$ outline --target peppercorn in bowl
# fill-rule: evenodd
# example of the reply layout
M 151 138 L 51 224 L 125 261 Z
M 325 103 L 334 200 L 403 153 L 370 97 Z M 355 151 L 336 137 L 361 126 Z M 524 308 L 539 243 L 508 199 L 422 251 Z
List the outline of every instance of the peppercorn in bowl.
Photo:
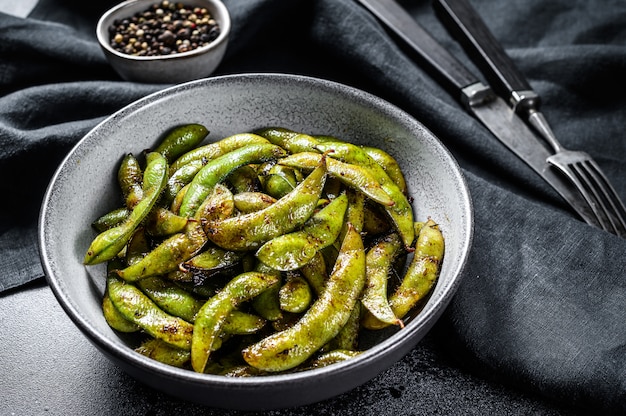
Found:
M 42 204 L 39 227 L 40 256 L 47 280 L 61 306 L 86 337 L 105 355 L 135 378 L 170 395 L 216 407 L 255 411 L 304 405 L 336 396 L 369 381 L 407 354 L 424 336 L 442 314 L 458 286 L 470 250 L 473 227 L 471 199 L 460 167 L 442 143 L 416 119 L 380 98 L 347 86 L 322 79 L 282 74 L 243 74 L 206 78 L 166 88 L 120 110 L 91 130 L 69 153 L 52 178 Z M 385 283 L 394 291 L 408 275 L 420 281 L 421 299 L 407 310 L 390 295 L 395 320 L 376 313 L 384 298 L 371 291 L 366 281 Z M 154 295 L 164 290 L 179 299 L 168 305 Z M 391 251 L 399 254 L 392 271 L 384 253 Z M 308 285 L 308 296 L 292 296 Z M 371 159 L 382 165 L 358 165 Z M 315 252 L 321 254 L 323 262 L 317 264 Z M 218 258 L 222 267 L 209 266 Z M 243 198 L 263 194 L 261 200 Z
M 163 0 L 129 0 L 119 4 L 103 14 L 96 27 L 96 35 L 106 58 L 119 75 L 125 80 L 138 82 L 174 84 L 201 78 L 211 75 L 222 61 L 227 47 L 231 23 L 229 13 L 225 5 L 219 0 L 189 0 L 182 2 Z

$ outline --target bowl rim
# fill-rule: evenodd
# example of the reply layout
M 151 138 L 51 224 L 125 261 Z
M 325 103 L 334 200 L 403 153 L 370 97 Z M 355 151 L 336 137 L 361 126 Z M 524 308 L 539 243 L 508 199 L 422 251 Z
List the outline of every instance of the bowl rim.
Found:
M 448 306 L 460 283 L 463 271 L 468 261 L 472 245 L 474 226 L 473 205 L 467 182 L 457 161 L 441 141 L 415 118 L 393 104 L 371 93 L 334 81 L 302 75 L 275 73 L 244 73 L 219 76 L 190 81 L 165 88 L 130 103 L 101 121 L 81 138 L 68 153 L 58 167 L 51 179 L 43 199 L 39 217 L 38 238 L 40 257 L 47 281 L 59 303 L 74 323 L 88 339 L 106 355 L 151 373 L 175 379 L 185 383 L 197 383 L 207 386 L 233 387 L 247 391 L 274 383 L 295 382 L 312 378 L 322 379 L 348 373 L 368 366 L 373 363 L 391 347 L 399 355 L 394 362 L 401 358 L 423 338 L 414 336 L 419 332 L 430 329 Z M 45 233 L 47 210 L 54 187 L 68 161 L 82 144 L 96 131 L 106 124 L 114 122 L 142 107 L 183 89 L 199 87 L 205 84 L 227 82 L 231 79 L 288 80 L 335 89 L 359 98 L 363 98 L 377 106 L 401 115 L 419 124 L 432 138 L 452 164 L 454 177 L 460 186 L 462 200 L 467 208 L 464 212 L 465 223 L 460 225 L 466 232 L 460 244 L 467 248 L 457 265 L 451 272 L 454 277 L 442 290 L 442 294 L 436 306 L 423 310 L 401 330 L 397 330 L 382 341 L 365 350 L 357 357 L 327 366 L 298 372 L 250 377 L 227 377 L 220 375 L 202 374 L 161 363 L 137 353 L 131 348 L 102 335 L 76 308 L 52 269 L 48 256 Z M 373 366 L 374 375 L 388 367 Z
M 218 21 L 220 28 L 220 32 L 217 38 L 206 45 L 195 49 L 180 53 L 167 55 L 147 56 L 137 56 L 123 53 L 111 47 L 109 43 L 108 27 L 110 22 L 120 17 L 130 17 L 134 13 L 129 13 L 125 14 L 124 11 L 139 4 L 144 4 L 149 5 L 160 2 L 158 0 L 125 0 L 105 12 L 99 19 L 96 26 L 96 36 L 100 45 L 106 52 L 119 58 L 131 61 L 144 62 L 181 60 L 179 59 L 190 58 L 207 53 L 214 49 L 218 48 L 227 41 L 231 28 L 231 18 L 227 7 L 221 0 L 187 0 L 188 3 L 195 2 L 204 2 L 209 3 L 217 10 L 220 17 Z

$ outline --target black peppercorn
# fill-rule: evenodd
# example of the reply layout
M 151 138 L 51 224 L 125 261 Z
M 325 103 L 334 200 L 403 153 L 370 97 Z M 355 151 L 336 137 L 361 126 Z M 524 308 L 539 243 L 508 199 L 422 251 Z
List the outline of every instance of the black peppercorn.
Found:
M 110 41 L 110 46 L 121 53 L 138 56 L 151 56 L 175 54 L 185 52 L 206 46 L 218 37 L 220 30 L 219 25 L 205 8 L 187 6 L 182 3 L 163 0 L 145 10 L 125 19 L 115 21 L 109 29 Z

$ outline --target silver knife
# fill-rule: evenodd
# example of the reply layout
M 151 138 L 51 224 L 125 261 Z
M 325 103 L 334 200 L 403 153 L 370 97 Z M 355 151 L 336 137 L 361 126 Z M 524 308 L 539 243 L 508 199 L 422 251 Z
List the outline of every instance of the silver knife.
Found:
M 514 112 L 505 101 L 496 95 L 489 86 L 484 84 L 466 68 L 415 21 L 413 17 L 394 0 L 357 0 L 402 41 L 416 53 L 421 61 L 447 90 L 453 92 L 469 112 L 484 124 L 494 136 L 553 187 L 584 221 L 596 227 L 601 227 L 588 204 L 574 187 L 548 163 L 547 158 L 552 155 L 545 146 L 522 120 Z

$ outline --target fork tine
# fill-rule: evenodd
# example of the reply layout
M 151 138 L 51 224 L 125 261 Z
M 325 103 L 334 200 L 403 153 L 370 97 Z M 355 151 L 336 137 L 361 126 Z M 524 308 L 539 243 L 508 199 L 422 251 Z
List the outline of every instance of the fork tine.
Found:
M 568 163 L 563 170 L 576 186 L 589 205 L 597 219 L 602 229 L 615 234 L 615 228 L 613 223 L 610 218 L 606 213 L 606 207 L 602 199 L 598 194 L 594 185 L 593 178 L 590 178 L 586 168 L 578 162 Z
M 595 161 L 592 158 L 583 162 L 589 175 L 594 178 L 594 183 L 597 184 L 597 189 L 601 190 L 601 195 L 605 201 L 610 206 L 610 210 L 605 204 L 602 204 L 604 210 L 611 220 L 614 225 L 616 234 L 620 236 L 626 236 L 626 208 L 614 189 Z
M 570 168 L 574 171 L 577 177 L 584 183 L 585 189 L 591 193 L 596 204 L 600 209 L 594 210 L 602 226 L 605 230 L 617 235 L 622 236 L 626 236 L 626 229 L 623 212 L 624 212 L 623 206 L 613 189 L 599 169 L 592 160 L 586 159 L 570 164 Z

